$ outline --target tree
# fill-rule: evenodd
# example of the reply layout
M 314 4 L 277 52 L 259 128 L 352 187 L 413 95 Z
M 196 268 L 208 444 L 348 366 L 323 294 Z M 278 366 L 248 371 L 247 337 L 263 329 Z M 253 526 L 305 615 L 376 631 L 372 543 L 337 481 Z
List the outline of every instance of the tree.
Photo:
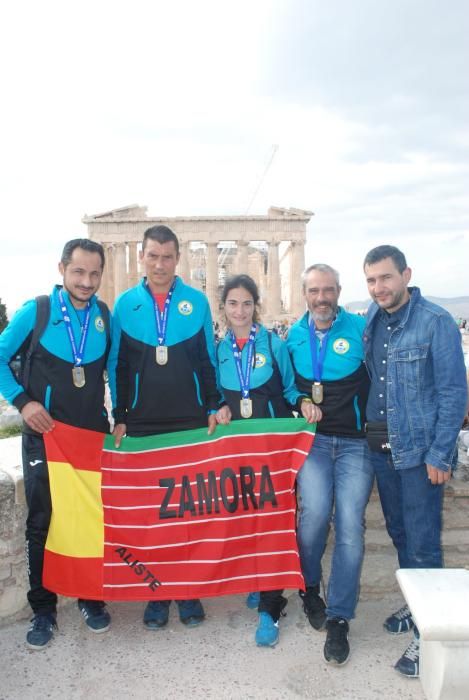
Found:
M 7 326 L 8 322 L 7 310 L 5 304 L 2 303 L 1 298 L 0 300 L 0 332 L 2 332 L 6 326 Z

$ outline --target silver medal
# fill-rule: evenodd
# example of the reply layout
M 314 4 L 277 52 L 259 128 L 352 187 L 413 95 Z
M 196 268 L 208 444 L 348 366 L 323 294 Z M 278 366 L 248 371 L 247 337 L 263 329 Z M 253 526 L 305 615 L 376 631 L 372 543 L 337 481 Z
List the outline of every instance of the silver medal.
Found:
M 168 360 L 168 347 L 164 345 L 160 345 L 156 347 L 156 361 L 158 365 L 163 365 L 167 364 Z
M 72 375 L 74 387 L 81 388 L 86 384 L 85 373 L 84 368 L 80 366 L 75 366 L 72 370 Z
M 323 400 L 323 385 L 319 382 L 314 382 L 312 386 L 312 399 L 315 404 L 321 404 Z
M 242 398 L 240 401 L 240 413 L 242 418 L 250 418 L 252 415 L 252 400 L 249 398 Z

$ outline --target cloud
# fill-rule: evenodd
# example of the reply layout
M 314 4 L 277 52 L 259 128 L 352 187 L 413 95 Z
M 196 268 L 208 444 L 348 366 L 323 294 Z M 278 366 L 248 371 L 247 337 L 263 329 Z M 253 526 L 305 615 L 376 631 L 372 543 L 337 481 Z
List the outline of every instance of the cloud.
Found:
M 135 3 L 85 0 L 77 6 L 48 0 L 41 3 L 19 2 L 3 7 L 0 16 L 4 30 L 0 58 L 9 68 L 0 78 L 5 107 L 0 115 L 0 194 L 2 198 L 2 267 L 0 294 L 12 308 L 50 285 L 63 242 L 86 232 L 81 217 L 135 202 L 148 206 L 150 215 L 244 214 L 255 192 L 251 213 L 265 213 L 270 205 L 295 206 L 316 212 L 309 227 L 308 259 L 319 257 L 340 269 L 349 299 L 367 297 L 360 266 L 366 250 L 379 243 L 392 242 L 404 248 L 429 294 L 466 294 L 469 220 L 469 114 L 465 75 L 469 61 L 469 45 L 466 38 L 469 8 L 462 0 L 443 5 L 435 0 L 362 0 L 358 3 L 311 0 L 241 0 L 231 5 L 210 0 L 166 3 L 142 0 Z M 279 146 L 269 170 L 264 173 L 275 143 Z M 28 281 L 18 285 L 18 268 Z
M 467 37 L 468 6 L 465 0 L 454 0 L 447 6 L 436 0 L 361 0 L 359 4 L 332 0 L 326 4 L 316 0 L 293 0 L 283 5 L 283 13 L 278 13 L 271 37 L 266 71 L 273 94 L 326 105 L 356 119 L 372 119 L 385 123 L 397 117 L 411 117 L 418 111 L 429 110 L 463 124 L 463 114 L 453 109 L 454 105 L 467 107 L 469 99 L 462 79 L 469 56 Z

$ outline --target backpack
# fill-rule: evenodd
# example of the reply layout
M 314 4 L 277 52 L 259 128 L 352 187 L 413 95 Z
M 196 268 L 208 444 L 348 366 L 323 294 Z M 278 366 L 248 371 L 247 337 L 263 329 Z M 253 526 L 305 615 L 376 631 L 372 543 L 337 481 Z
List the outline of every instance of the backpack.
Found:
M 37 305 L 36 320 L 32 333 L 30 343 L 27 349 L 11 362 L 10 365 L 21 383 L 26 392 L 29 384 L 31 367 L 31 362 L 33 355 L 37 348 L 39 341 L 47 326 L 50 316 L 50 297 L 47 295 L 38 295 L 35 300 Z M 97 304 L 105 324 L 106 334 L 106 345 L 105 358 L 107 362 L 110 346 L 110 313 L 108 307 L 104 302 L 97 300 Z

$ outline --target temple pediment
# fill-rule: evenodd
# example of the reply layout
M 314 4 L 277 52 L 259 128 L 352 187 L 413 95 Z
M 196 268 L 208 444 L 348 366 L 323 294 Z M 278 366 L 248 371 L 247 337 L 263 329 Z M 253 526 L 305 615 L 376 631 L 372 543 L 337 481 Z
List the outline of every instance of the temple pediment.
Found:
M 288 220 L 308 221 L 314 215 L 312 211 L 291 207 L 289 208 L 273 206 L 269 207 L 267 215 L 252 214 L 232 215 L 208 215 L 167 217 L 163 216 L 148 216 L 147 211 L 149 207 L 134 204 L 124 207 L 118 208 L 101 213 L 92 215 L 85 214 L 82 220 L 85 223 L 92 223 L 96 221 L 130 221 L 132 220 L 150 222 L 213 222 L 221 221 L 226 222 L 243 222 L 277 220 L 279 219 Z
M 83 221 L 88 227 L 89 238 L 101 243 L 105 247 L 106 263 L 101 290 L 102 297 L 111 305 L 116 297 L 128 287 L 136 284 L 142 272 L 139 268 L 139 255 L 144 232 L 151 226 L 161 224 L 169 226 L 179 238 L 180 256 L 177 272 L 185 281 L 202 290 L 207 296 L 215 319 L 219 314 L 219 292 L 227 276 L 241 272 L 249 274 L 256 280 L 264 302 L 265 318 L 272 321 L 285 317 L 296 318 L 304 311 L 304 302 L 301 292 L 301 275 L 304 268 L 304 249 L 306 241 L 306 227 L 314 213 L 308 210 L 271 206 L 266 214 L 217 215 L 213 216 L 148 216 L 146 207 L 133 204 L 90 216 L 85 214 Z
M 147 218 L 147 206 L 143 207 L 137 204 L 133 204 L 131 205 L 114 209 L 106 212 L 93 215 L 89 215 L 85 214 L 83 218 L 83 223 L 89 223 L 96 220 L 105 219 L 139 219 L 139 220 Z

